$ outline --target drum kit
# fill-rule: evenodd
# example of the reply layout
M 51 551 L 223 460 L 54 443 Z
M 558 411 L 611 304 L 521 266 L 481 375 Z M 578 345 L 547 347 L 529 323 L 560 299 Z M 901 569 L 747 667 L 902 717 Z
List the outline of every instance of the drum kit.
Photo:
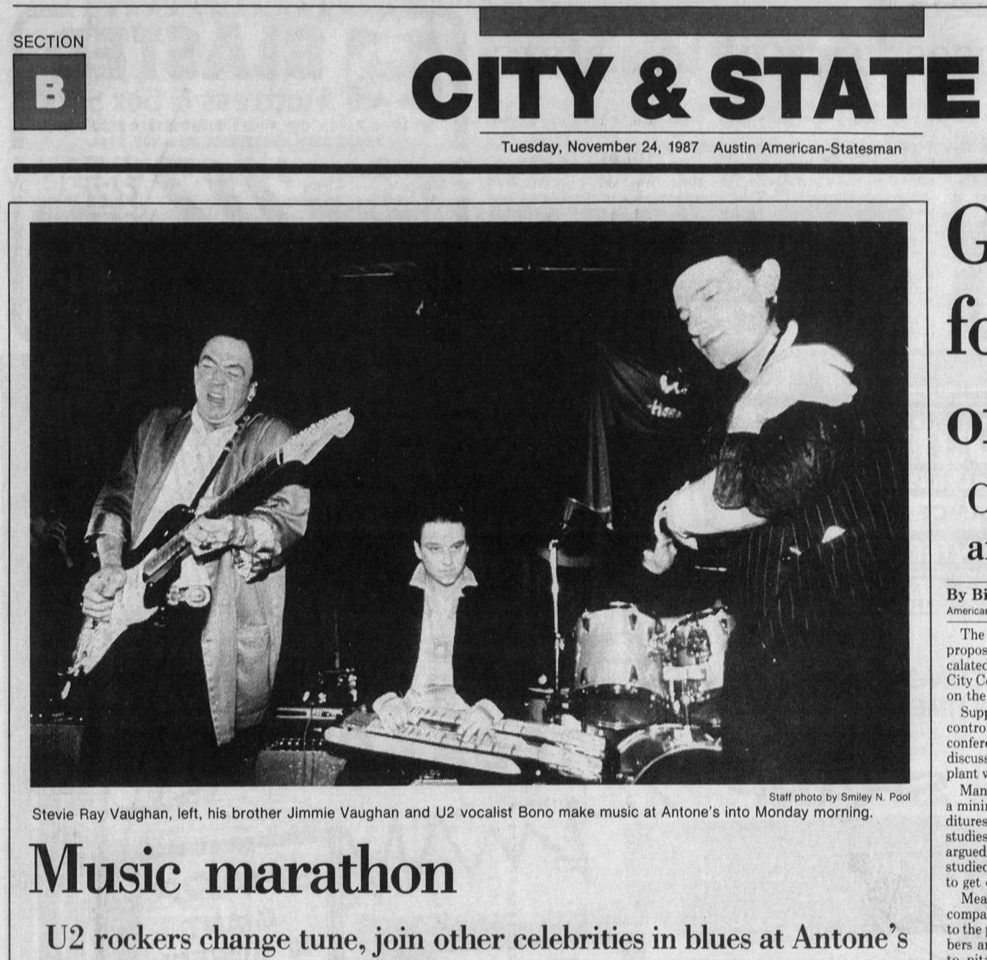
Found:
M 555 561 L 559 541 L 549 543 L 555 634 L 555 685 L 529 688 L 528 709 L 532 720 L 578 725 L 603 735 L 613 747 L 615 781 L 636 784 L 707 783 L 719 780 L 722 755 L 718 698 L 723 686 L 726 649 L 736 623 L 723 604 L 680 616 L 652 617 L 632 603 L 617 601 L 602 609 L 583 612 L 572 630 L 575 652 L 571 688 L 561 686 L 560 655 L 565 645 L 558 623 L 559 588 Z

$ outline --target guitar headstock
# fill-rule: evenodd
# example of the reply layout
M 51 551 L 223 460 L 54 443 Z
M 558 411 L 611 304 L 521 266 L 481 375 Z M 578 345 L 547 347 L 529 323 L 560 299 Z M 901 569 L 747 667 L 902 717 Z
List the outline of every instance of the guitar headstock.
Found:
M 309 464 L 331 438 L 347 436 L 354 423 L 354 417 L 348 407 L 316 422 L 292 437 L 282 447 L 283 461 L 294 460 L 305 464 Z

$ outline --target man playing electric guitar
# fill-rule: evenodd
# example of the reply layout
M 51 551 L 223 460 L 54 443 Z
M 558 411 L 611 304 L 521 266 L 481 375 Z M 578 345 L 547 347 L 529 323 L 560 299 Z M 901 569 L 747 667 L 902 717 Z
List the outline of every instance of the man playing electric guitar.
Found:
M 151 785 L 236 782 L 257 747 L 255 735 L 267 709 L 280 650 L 285 588 L 283 565 L 287 549 L 305 534 L 309 507 L 309 492 L 301 486 L 269 484 L 259 500 L 219 516 L 209 506 L 292 436 L 291 427 L 278 419 L 246 411 L 257 391 L 252 350 L 245 340 L 220 334 L 205 343 L 193 371 L 196 402 L 191 412 L 172 408 L 154 410 L 141 425 L 119 470 L 104 486 L 94 505 L 87 534 L 101 565 L 83 590 L 82 609 L 93 627 L 108 624 L 115 612 L 129 604 L 150 605 L 150 618 L 126 627 L 93 671 L 86 691 L 88 704 L 83 760 L 93 783 Z M 159 536 L 161 529 L 181 550 L 179 560 L 148 601 L 128 583 L 128 548 Z

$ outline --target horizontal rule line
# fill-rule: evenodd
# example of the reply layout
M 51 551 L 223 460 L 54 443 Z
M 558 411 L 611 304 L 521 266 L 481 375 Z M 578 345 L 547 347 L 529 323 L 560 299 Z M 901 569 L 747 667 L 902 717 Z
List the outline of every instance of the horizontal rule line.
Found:
M 242 174 L 337 175 L 454 174 L 465 175 L 488 174 L 534 174 L 639 173 L 696 174 L 729 173 L 770 174 L 788 173 L 869 174 L 987 174 L 987 164 L 816 164 L 802 163 L 780 164 L 719 163 L 715 164 L 554 163 L 500 164 L 437 163 L 427 164 L 289 164 L 267 163 L 42 163 L 14 163 L 13 174 Z
M 685 139 L 695 136 L 741 136 L 753 138 L 759 136 L 872 136 L 897 137 L 924 136 L 924 131 L 862 131 L 856 130 L 816 131 L 766 130 L 745 131 L 735 130 L 713 131 L 643 130 L 480 130 L 479 135 L 570 136 L 671 136 Z
M 287 9 L 340 9 L 344 10 L 361 9 L 371 10 L 388 9 L 420 9 L 428 11 L 441 10 L 477 10 L 476 4 L 451 4 L 435 7 L 427 4 L 375 3 L 352 4 L 342 3 L 254 3 L 249 2 L 235 3 L 134 3 L 123 2 L 115 3 L 13 3 L 12 8 L 35 9 L 167 9 L 171 10 L 186 9 L 270 9 L 276 11 Z

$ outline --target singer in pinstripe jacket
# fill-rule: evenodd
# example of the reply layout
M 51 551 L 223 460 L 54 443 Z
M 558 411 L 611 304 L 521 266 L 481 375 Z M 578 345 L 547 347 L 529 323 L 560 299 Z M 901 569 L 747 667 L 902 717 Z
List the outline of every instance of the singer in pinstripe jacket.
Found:
M 878 434 L 851 379 L 852 363 L 831 346 L 799 344 L 795 322 L 782 329 L 773 316 L 781 266 L 771 259 L 750 270 L 728 255 L 693 263 L 675 282 L 673 297 L 694 344 L 718 370 L 735 365 L 748 383 L 711 451 L 710 472 L 672 494 L 655 512 L 656 549 L 645 553 L 645 566 L 658 574 L 670 566 L 682 546 L 696 547 L 697 537 L 725 536 L 733 551 L 738 629 L 730 639 L 721 707 L 725 756 L 731 780 L 761 782 L 899 782 L 908 778 L 907 587 L 906 498 L 898 448 Z

